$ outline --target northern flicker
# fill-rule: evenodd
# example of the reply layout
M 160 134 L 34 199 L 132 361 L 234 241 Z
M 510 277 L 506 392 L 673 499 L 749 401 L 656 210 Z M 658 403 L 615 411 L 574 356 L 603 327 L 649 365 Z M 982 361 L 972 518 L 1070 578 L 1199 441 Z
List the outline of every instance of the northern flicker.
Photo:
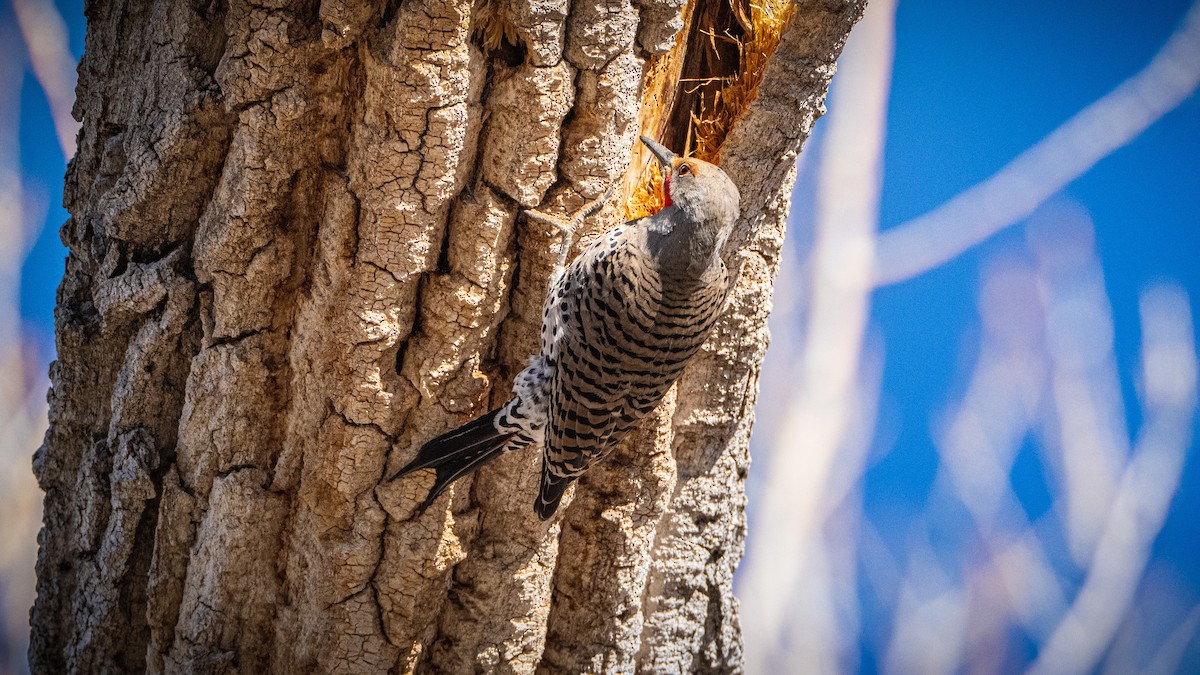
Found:
M 420 510 L 426 509 L 449 484 L 506 452 L 533 446 L 543 448 L 540 491 L 533 508 L 543 521 L 554 514 L 566 488 L 606 454 L 644 416 L 656 406 L 709 335 L 726 299 L 730 282 L 720 252 L 739 215 L 739 190 L 719 167 L 697 159 L 679 157 L 644 135 L 641 139 L 663 165 L 664 208 L 652 215 L 625 223 L 600 236 L 568 266 L 564 266 L 574 226 L 603 203 L 605 196 L 569 225 L 528 211 L 525 215 L 557 225 L 565 234 L 562 251 L 544 303 L 540 350 L 516 378 L 511 399 L 505 405 L 424 444 L 413 461 L 400 470 L 395 477 L 426 468 L 436 469 L 436 480 Z

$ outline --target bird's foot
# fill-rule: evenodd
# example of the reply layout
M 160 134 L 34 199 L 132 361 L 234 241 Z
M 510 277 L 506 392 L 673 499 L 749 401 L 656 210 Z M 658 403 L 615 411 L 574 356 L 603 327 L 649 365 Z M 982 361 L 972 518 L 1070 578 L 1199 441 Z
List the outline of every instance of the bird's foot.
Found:
M 599 211 L 615 192 L 620 182 L 616 182 L 611 186 L 598 198 L 577 212 L 568 220 L 529 209 L 523 211 L 527 218 L 552 226 L 559 231 L 562 237 L 559 255 L 555 268 L 555 275 L 561 274 L 565 268 L 566 262 L 575 234 L 584 221 Z

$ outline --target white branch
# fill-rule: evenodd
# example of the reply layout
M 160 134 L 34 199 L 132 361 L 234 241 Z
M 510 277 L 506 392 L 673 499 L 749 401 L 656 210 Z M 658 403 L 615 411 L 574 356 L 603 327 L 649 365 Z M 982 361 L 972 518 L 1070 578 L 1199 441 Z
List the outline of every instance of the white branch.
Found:
M 75 155 L 76 135 L 81 125 L 72 117 L 76 80 L 75 59 L 69 49 L 67 27 L 61 15 L 50 0 L 13 0 L 12 4 L 28 50 L 34 73 L 48 100 L 58 139 L 64 158 L 69 159 Z
M 1197 364 L 1189 304 L 1185 293 L 1177 287 L 1160 286 L 1144 292 L 1141 298 L 1145 423 L 1136 447 L 1137 452 L 1125 470 L 1086 579 L 1071 608 L 1039 653 L 1031 673 L 1090 673 L 1103 654 L 1132 603 L 1155 540 L 1165 520 L 1170 503 L 1178 487 L 1191 436 L 1196 397 Z
M 944 263 L 1032 213 L 1043 202 L 1115 150 L 1131 142 L 1147 128 L 1192 95 L 1200 82 L 1200 3 L 1192 4 L 1178 29 L 1145 68 L 1075 116 L 988 179 L 968 189 L 924 215 L 883 232 L 879 238 L 874 276 L 876 287 L 907 280 Z
M 845 635 L 840 635 L 837 595 L 855 585 L 845 579 L 854 567 L 838 559 L 849 544 L 824 538 L 823 527 L 863 469 L 872 421 L 859 418 L 865 410 L 873 413 L 879 387 L 862 386 L 863 343 L 869 314 L 873 244 L 876 232 L 888 93 L 890 89 L 895 1 L 873 0 L 851 35 L 839 64 L 839 82 L 833 94 L 836 100 L 826 126 L 816 207 L 816 224 L 807 335 L 799 374 L 800 389 L 774 439 L 769 471 L 765 477 L 759 514 L 753 526 L 741 592 L 748 672 L 825 672 L 835 668 Z

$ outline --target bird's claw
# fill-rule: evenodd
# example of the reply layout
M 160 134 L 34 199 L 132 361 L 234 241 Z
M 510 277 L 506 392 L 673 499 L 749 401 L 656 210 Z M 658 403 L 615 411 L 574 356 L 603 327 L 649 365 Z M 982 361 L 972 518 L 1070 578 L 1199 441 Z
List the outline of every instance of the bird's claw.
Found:
M 529 209 L 523 211 L 524 215 L 528 218 L 555 228 L 560 232 L 562 239 L 559 256 L 555 268 L 555 275 L 560 274 L 565 269 L 566 261 L 576 233 L 584 220 L 598 212 L 615 192 L 619 183 L 614 182 L 601 196 L 580 210 L 568 221 L 559 217 L 553 216 Z
M 562 219 L 532 210 L 528 209 L 523 211 L 524 215 L 528 218 L 551 226 L 559 230 L 563 236 L 573 236 L 575 223 L 563 221 Z

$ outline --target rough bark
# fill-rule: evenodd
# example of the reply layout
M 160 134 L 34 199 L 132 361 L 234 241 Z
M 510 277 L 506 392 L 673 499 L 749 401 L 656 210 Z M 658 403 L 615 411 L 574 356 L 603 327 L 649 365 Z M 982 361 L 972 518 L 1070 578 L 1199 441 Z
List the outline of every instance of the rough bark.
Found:
M 70 252 L 58 299 L 58 360 L 52 367 L 51 428 L 33 463 L 46 496 L 31 644 L 31 663 L 37 672 L 726 672 L 740 669 L 741 645 L 731 581 L 742 550 L 748 437 L 796 154 L 819 114 L 835 60 L 862 2 L 801 1 L 752 103 L 723 144 L 721 162 L 741 189 L 743 217 L 729 253 L 739 283 L 716 334 L 654 417 L 578 486 L 559 519 L 542 524 L 532 512 L 538 457 L 509 455 L 457 485 L 421 518 L 414 513 L 431 477 L 385 481 L 427 439 L 500 401 L 536 343 L 540 302 L 559 239 L 518 215 L 522 207 L 571 212 L 626 176 L 640 120 L 673 118 L 644 108 L 647 59 L 665 58 L 690 11 L 677 0 L 367 2 L 92 1 L 75 115 L 84 123 L 64 198 L 72 216 L 61 230 Z M 618 218 L 612 207 L 588 226 L 592 235 Z

